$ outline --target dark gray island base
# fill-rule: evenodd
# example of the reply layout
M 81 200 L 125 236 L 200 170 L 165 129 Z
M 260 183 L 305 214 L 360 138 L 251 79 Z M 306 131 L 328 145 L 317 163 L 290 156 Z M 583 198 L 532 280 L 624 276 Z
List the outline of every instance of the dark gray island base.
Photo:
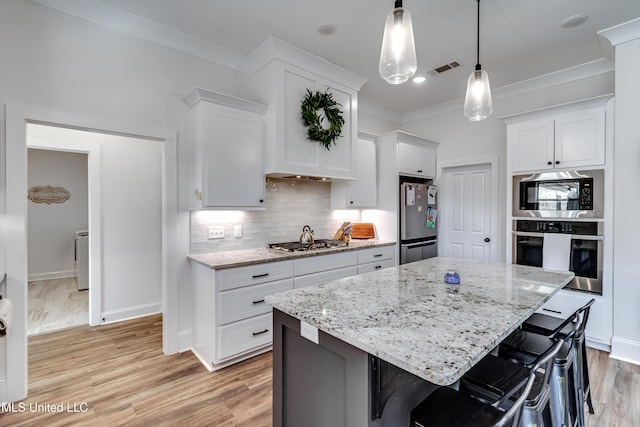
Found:
M 575 276 L 570 272 L 549 271 L 534 267 L 442 257 L 438 257 L 332 281 L 322 285 L 300 288 L 265 297 L 267 303 L 273 306 L 273 427 L 389 427 L 408 426 L 410 411 L 437 387 L 455 384 L 463 375 Z M 449 269 L 460 273 L 461 283 L 453 288 L 443 283 L 443 277 Z
M 318 332 L 318 345 L 300 335 L 300 320 L 273 309 L 273 426 L 340 427 L 367 426 L 371 427 L 394 426 L 409 426 L 409 412 L 434 390 L 437 386 L 323 332 Z

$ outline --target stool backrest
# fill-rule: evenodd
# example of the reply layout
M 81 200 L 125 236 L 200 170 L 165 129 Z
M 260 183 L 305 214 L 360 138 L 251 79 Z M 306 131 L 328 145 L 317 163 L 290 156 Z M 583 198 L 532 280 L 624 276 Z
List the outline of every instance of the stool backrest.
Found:
M 525 402 L 534 384 L 536 371 L 543 366 L 545 366 L 544 383 L 548 386 L 550 379 L 548 363 L 552 363 L 553 359 L 564 343 L 563 339 L 554 338 L 554 343 L 531 364 L 527 365 L 528 369 L 527 373 L 517 385 L 504 393 L 504 396 L 492 404 L 496 408 L 500 406 L 515 393 L 522 388 L 522 384 L 526 380 L 524 388 L 516 401 L 500 420 L 498 423 L 494 424 L 495 427 L 501 427 L 505 425 L 513 419 L 513 425 L 517 425 L 518 417 Z M 569 335 L 572 337 L 577 333 L 575 328 Z
M 591 299 L 588 303 L 583 306 L 576 311 L 577 316 L 579 317 L 577 321 L 581 324 L 576 335 L 579 336 L 583 334 L 587 324 L 591 306 L 595 301 L 595 299 Z
M 564 339 L 567 342 L 575 336 L 579 336 L 583 333 L 587 323 L 590 309 L 590 307 L 596 300 L 592 299 L 583 306 L 579 308 L 547 335 L 550 338 L 555 338 L 560 333 L 563 328 L 571 323 L 574 323 L 574 329 L 575 333 L 567 335 Z

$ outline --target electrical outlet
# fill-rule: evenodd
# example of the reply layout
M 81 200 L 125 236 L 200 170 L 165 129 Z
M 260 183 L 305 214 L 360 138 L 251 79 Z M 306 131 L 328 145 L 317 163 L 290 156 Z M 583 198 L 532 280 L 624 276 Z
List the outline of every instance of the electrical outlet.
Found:
M 242 238 L 243 234 L 243 229 L 242 225 L 234 225 L 234 237 L 237 238 Z
M 208 229 L 208 239 L 224 239 L 224 226 L 209 226 Z

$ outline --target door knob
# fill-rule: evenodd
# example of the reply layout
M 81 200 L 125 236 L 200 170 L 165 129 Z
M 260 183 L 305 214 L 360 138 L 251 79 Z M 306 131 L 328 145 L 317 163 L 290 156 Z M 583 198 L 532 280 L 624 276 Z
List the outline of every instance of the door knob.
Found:
M 491 241 L 491 239 L 487 237 L 485 239 L 484 237 L 484 242 L 488 242 L 487 243 Z

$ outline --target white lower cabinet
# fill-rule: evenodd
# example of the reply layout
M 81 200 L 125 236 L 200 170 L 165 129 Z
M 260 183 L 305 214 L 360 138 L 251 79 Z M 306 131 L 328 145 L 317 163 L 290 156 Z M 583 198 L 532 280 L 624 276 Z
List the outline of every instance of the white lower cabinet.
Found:
M 222 360 L 271 345 L 272 341 L 272 314 L 271 311 L 269 313 L 236 322 L 220 327 L 218 336 L 217 355 L 217 359 Z
M 293 288 L 293 278 L 288 279 L 235 289 L 228 291 L 220 292 L 218 300 L 219 305 L 218 310 L 219 316 L 218 321 L 220 325 L 224 325 L 228 323 L 271 312 L 271 307 L 264 302 L 265 296 L 289 290 Z
M 358 252 L 358 270 L 357 274 L 362 274 L 378 270 L 395 266 L 395 253 L 396 249 L 395 246 L 385 246 L 383 247 L 367 249 Z
M 596 299 L 590 308 L 586 331 L 587 345 L 597 348 L 608 350 L 611 344 L 612 328 L 612 323 L 611 310 L 605 306 L 606 302 L 603 298 L 598 295 L 592 295 L 566 290 L 561 290 L 542 306 L 537 312 L 561 318 L 567 318 L 579 308 L 583 306 L 591 299 Z
M 194 320 L 192 340 L 192 351 L 211 372 L 270 350 L 272 343 L 272 308 L 264 302 L 265 296 L 301 287 L 315 285 L 377 269 L 395 265 L 394 246 L 316 255 L 292 260 L 262 263 L 243 267 L 216 270 L 195 262 L 190 263 L 194 290 Z

